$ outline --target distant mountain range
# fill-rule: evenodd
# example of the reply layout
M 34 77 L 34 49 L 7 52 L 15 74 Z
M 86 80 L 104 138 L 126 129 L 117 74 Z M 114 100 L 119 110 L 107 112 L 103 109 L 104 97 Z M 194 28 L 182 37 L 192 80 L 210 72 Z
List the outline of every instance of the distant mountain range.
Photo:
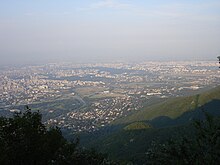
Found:
M 81 135 L 81 144 L 84 146 L 94 148 L 101 152 L 109 154 L 111 158 L 123 161 L 129 161 L 143 163 L 145 158 L 146 153 L 148 149 L 151 145 L 153 141 L 160 143 L 165 141 L 170 138 L 174 137 L 183 136 L 193 136 L 193 132 L 192 123 L 193 120 L 203 120 L 205 117 L 205 111 L 214 116 L 220 116 L 220 85 L 208 91 L 193 96 L 173 98 L 165 101 L 148 106 L 141 110 L 135 113 L 125 117 L 119 119 L 115 121 L 110 125 L 94 133 L 85 134 Z

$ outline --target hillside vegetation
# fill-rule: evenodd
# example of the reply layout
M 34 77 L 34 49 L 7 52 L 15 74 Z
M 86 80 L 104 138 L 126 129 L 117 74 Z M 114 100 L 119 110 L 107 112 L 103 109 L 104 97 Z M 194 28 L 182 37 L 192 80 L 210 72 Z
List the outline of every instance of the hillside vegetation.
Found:
M 188 154 L 187 161 L 191 159 L 189 156 L 196 150 L 201 148 L 196 145 L 194 149 L 194 144 L 196 144 L 193 139 L 196 135 L 196 131 L 194 125 L 195 121 L 202 121 L 198 123 L 202 123 L 203 120 L 198 119 L 189 121 L 182 125 L 177 124 L 172 126 L 163 125 L 163 127 L 159 128 L 154 127 L 148 128 L 142 127 L 147 125 L 147 121 L 145 122 L 135 122 L 127 125 L 115 126 L 119 129 L 116 129 L 111 132 L 101 132 L 97 135 L 86 135 L 89 136 L 89 140 L 84 137 L 81 139 L 84 145 L 90 148 L 96 148 L 99 152 L 103 153 L 107 153 L 111 158 L 121 162 L 131 162 L 137 164 L 147 164 L 148 159 L 152 161 L 153 160 L 157 162 L 156 164 L 162 159 L 166 161 L 176 161 L 181 160 L 181 157 L 169 158 L 166 159 L 166 151 L 169 150 L 169 157 L 173 153 L 171 149 L 174 147 L 175 150 L 179 151 L 179 146 L 183 148 L 177 156 L 184 152 L 186 147 Z M 214 133 L 219 133 L 213 130 L 219 130 L 219 122 L 213 127 L 207 127 L 207 131 L 211 131 Z M 174 146 L 167 146 L 171 144 L 166 142 L 172 139 L 176 140 L 175 141 Z M 147 159 L 146 155 L 149 151 L 149 150 L 154 152 Z M 185 142 L 190 144 L 190 148 L 187 148 L 184 140 L 187 139 L 190 141 Z M 215 136 L 215 134 L 210 134 L 210 136 L 214 136 L 219 139 L 219 134 Z M 203 112 L 199 111 L 200 115 L 205 115 L 206 111 Z M 202 130 L 205 135 L 209 136 L 208 132 Z M 165 152 L 163 146 L 164 142 L 166 144 Z M 216 139 L 212 138 L 212 140 L 206 139 L 211 142 Z M 194 155 L 199 161 L 198 155 Z M 163 154 L 161 157 L 156 153 Z M 220 118 L 216 118 L 218 122 Z M 160 164 L 165 164 L 167 163 L 158 163 Z M 182 137 L 186 137 L 183 140 Z M 206 110 L 209 112 L 210 109 Z M 209 103 L 205 105 L 210 105 Z M 156 148 L 153 146 L 156 145 Z M 215 146 L 215 142 L 213 145 Z
M 172 119 L 174 119 L 180 116 L 184 113 L 190 111 L 192 111 L 199 107 L 200 107 L 209 102 L 215 99 L 220 99 L 220 86 L 217 87 L 207 92 L 206 92 L 192 96 L 184 97 L 180 97 L 171 99 L 158 104 L 153 104 L 155 105 L 148 106 L 142 110 L 129 116 L 121 118 L 113 122 L 114 125 L 120 124 L 131 123 L 137 121 L 142 121 L 151 120 L 158 117 L 162 116 L 166 116 Z
M 84 145 L 85 146 L 89 148 L 96 148 L 97 151 L 103 153 L 107 153 L 111 159 L 114 159 L 121 162 L 124 161 L 139 162 L 141 159 L 142 161 L 146 158 L 146 153 L 149 148 L 150 148 L 153 141 L 156 143 L 162 143 L 172 137 L 180 137 L 183 135 L 189 135 L 193 134 L 194 130 L 191 127 L 191 125 L 187 125 L 185 126 L 172 127 L 164 128 L 159 128 L 137 129 L 133 129 L 127 130 L 123 129 L 113 132 L 112 133 L 102 137 L 98 136 L 96 136 L 85 141 L 86 140 L 82 137 L 81 136 L 81 141 Z
M 138 130 L 151 128 L 151 125 L 148 124 L 144 122 L 135 122 L 133 123 L 132 123 L 128 125 L 125 127 L 124 126 L 124 130 Z
M 193 96 L 175 98 L 148 106 L 144 109 L 136 113 L 118 120 L 108 127 L 99 132 L 87 135 L 82 137 L 82 145 L 93 148 L 96 148 L 99 152 L 108 154 L 111 158 L 122 162 L 126 161 L 126 163 L 131 162 L 138 164 L 146 164 L 147 159 L 151 159 L 160 160 L 160 157 L 156 153 L 163 153 L 163 148 L 162 146 L 158 152 L 158 148 L 154 148 L 152 157 L 146 157 L 146 155 L 152 147 L 152 144 L 164 144 L 170 139 L 176 139 L 174 144 L 179 144 L 176 147 L 182 146 L 182 142 L 184 142 L 183 147 L 185 147 L 185 140 L 180 138 L 185 137 L 191 139 L 187 144 L 189 143 L 192 150 L 201 149 L 198 147 L 193 149 L 195 143 L 193 139 L 196 135 L 196 130 L 192 123 L 196 121 L 201 121 L 206 119 L 205 114 L 208 113 L 215 117 L 220 116 L 220 86 L 213 89 Z M 173 147 L 169 145 L 166 150 Z M 192 158 L 187 157 L 187 161 Z M 219 127 L 219 124 L 215 125 Z M 161 157 L 161 158 L 165 159 L 167 158 Z M 174 160 L 169 158 L 168 160 Z M 199 158 L 195 155 L 196 158 Z
M 27 110 L 23 113 L 16 113 L 12 118 L 0 117 L 0 164 L 3 165 L 73 165 L 71 164 L 79 165 L 83 165 L 114 164 L 114 163 L 106 159 L 106 155 L 101 154 L 96 152 L 92 150 L 86 150 L 79 147 L 78 144 L 79 144 L 78 139 L 74 142 L 70 142 L 65 139 L 62 135 L 62 133 L 58 127 L 52 128 L 47 128 L 42 122 L 42 115 L 38 112 L 32 112 L 27 106 Z

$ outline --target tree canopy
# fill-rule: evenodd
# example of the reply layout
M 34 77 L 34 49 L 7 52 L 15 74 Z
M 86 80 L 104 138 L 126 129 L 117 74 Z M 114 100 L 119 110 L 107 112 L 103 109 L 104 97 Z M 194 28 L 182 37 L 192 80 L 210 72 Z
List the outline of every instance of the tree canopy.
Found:
M 0 117 L 0 165 L 5 165 L 54 165 L 87 164 L 95 165 L 98 164 L 113 164 L 108 160 L 107 160 L 105 155 L 96 152 L 91 150 L 84 150 L 78 146 L 79 140 L 77 139 L 73 142 L 69 142 L 62 136 L 62 132 L 58 127 L 48 128 L 42 123 L 42 115 L 38 112 L 33 112 L 27 107 L 24 113 L 17 113 L 11 118 Z

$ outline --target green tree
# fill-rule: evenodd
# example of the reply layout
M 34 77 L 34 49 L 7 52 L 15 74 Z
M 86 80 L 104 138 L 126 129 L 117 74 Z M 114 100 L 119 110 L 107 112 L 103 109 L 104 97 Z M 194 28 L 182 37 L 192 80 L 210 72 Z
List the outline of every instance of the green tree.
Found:
M 62 135 L 61 130 L 57 127 L 47 129 L 45 125 L 41 121 L 42 117 L 39 112 L 33 112 L 27 107 L 26 111 L 23 113 L 17 113 L 11 118 L 0 117 L 0 165 L 47 165 L 51 164 L 55 165 L 86 164 L 112 164 L 112 162 L 106 159 L 105 155 L 94 152 L 95 151 L 84 150 L 78 147 L 79 140 L 78 139 L 74 142 L 68 142 Z

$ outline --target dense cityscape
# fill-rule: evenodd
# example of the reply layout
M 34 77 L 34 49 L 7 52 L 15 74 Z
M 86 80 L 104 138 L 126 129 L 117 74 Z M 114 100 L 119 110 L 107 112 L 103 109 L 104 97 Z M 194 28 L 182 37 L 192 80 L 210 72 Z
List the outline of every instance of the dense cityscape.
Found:
M 186 61 L 182 62 L 161 62 L 123 63 L 78 64 L 70 63 L 53 63 L 41 65 L 10 67 L 2 67 L 0 73 L 0 111 L 1 115 L 11 115 L 12 112 L 18 112 L 24 109 L 25 105 L 29 105 L 31 109 L 40 111 L 43 115 L 44 122 L 49 125 L 57 125 L 63 128 L 70 129 L 76 132 L 88 131 L 91 132 L 109 124 L 118 118 L 122 117 L 139 110 L 148 104 L 153 101 L 165 99 L 172 97 L 189 95 L 207 89 L 217 86 L 220 79 L 220 76 L 217 63 L 212 61 L 199 61 L 195 62 Z

